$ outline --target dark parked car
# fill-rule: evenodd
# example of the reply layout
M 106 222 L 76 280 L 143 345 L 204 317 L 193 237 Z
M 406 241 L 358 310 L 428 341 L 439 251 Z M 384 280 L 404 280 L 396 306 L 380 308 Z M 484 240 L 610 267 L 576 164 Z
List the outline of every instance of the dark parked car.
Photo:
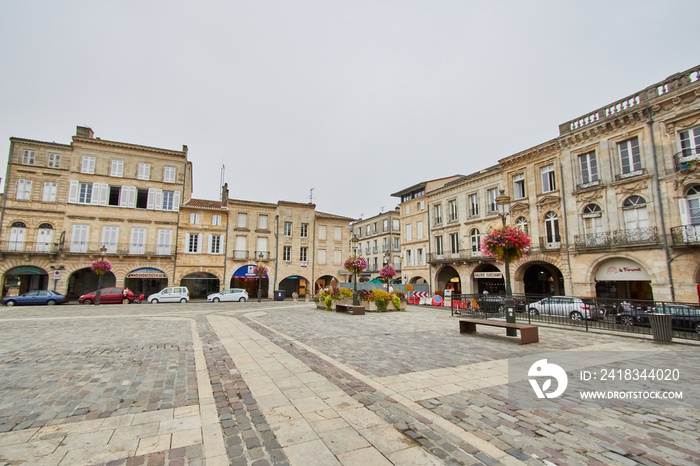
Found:
M 651 325 L 649 317 L 649 313 L 657 313 L 670 314 L 672 317 L 672 329 L 680 331 L 688 331 L 700 333 L 700 309 L 696 307 L 679 304 L 671 304 L 669 305 L 652 308 L 648 311 L 640 310 L 631 308 L 623 312 L 616 315 L 616 322 L 621 325 L 630 326 L 641 326 L 648 327 Z
M 49 290 L 34 290 L 25 293 L 19 296 L 9 297 L 2 298 L 2 304 L 9 306 L 20 305 L 53 305 L 67 302 L 67 298 L 63 295 Z
M 116 287 L 101 288 L 100 304 L 120 304 L 122 303 L 127 304 L 133 302 L 134 298 L 134 294 L 130 290 Z M 95 303 L 96 297 L 96 292 L 94 291 L 80 296 L 78 302 L 81 304 L 91 304 Z
M 475 301 L 478 306 L 480 311 L 485 312 L 505 312 L 506 299 L 504 295 L 488 294 L 481 294 L 479 295 L 475 295 Z M 518 298 L 513 297 L 513 302 L 514 310 L 517 312 L 523 312 L 525 309 L 524 303 Z

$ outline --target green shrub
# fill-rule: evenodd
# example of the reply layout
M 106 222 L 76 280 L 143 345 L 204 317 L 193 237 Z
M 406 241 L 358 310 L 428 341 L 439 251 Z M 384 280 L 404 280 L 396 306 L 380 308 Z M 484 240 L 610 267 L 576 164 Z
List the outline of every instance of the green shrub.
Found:
M 331 295 L 327 295 L 329 296 L 326 296 L 324 302 L 326 310 L 330 311 L 331 309 L 332 311 L 332 301 L 333 299 Z
M 392 301 L 392 304 L 395 310 L 399 310 L 400 308 L 401 301 L 399 297 L 394 295 L 391 301 Z

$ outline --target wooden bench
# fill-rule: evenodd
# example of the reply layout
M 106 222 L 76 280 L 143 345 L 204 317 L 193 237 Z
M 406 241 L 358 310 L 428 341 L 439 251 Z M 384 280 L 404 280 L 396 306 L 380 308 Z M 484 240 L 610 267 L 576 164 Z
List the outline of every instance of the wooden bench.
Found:
M 520 344 L 536 343 L 539 341 L 538 332 L 538 327 L 534 325 L 517 323 L 511 323 L 502 321 L 479 319 L 460 319 L 459 322 L 460 333 L 476 333 L 476 324 L 489 326 L 516 329 L 520 330 Z
M 354 315 L 364 315 L 365 313 L 365 307 L 363 306 L 346 305 L 342 304 L 336 304 L 336 312 L 348 312 Z

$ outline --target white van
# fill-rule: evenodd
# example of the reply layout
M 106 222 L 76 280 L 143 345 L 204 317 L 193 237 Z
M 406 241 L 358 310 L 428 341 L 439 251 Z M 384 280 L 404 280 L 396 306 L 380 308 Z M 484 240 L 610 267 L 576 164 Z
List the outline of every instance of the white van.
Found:
M 179 302 L 184 303 L 189 301 L 189 292 L 187 287 L 181 286 L 175 286 L 166 288 L 159 292 L 148 296 L 147 300 L 149 303 L 156 304 L 162 302 Z

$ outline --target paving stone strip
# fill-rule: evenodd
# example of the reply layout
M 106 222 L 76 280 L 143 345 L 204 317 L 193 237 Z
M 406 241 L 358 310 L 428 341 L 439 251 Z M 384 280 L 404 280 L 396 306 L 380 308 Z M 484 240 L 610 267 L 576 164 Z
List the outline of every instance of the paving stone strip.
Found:
M 231 465 L 250 465 L 259 466 L 274 465 L 283 466 L 289 464 L 285 454 L 275 437 L 239 371 L 205 317 L 196 317 L 199 334 L 202 341 L 207 366 L 228 455 Z
M 325 377 L 349 395 L 393 426 L 405 436 L 407 440 L 421 446 L 448 465 L 489 464 L 499 464 L 497 460 L 480 451 L 472 445 L 467 444 L 401 404 L 390 398 L 378 393 L 374 388 L 324 359 L 249 318 L 240 315 L 240 321 L 295 357 L 319 374 Z M 516 448 L 506 452 L 516 459 L 523 460 L 524 454 Z

